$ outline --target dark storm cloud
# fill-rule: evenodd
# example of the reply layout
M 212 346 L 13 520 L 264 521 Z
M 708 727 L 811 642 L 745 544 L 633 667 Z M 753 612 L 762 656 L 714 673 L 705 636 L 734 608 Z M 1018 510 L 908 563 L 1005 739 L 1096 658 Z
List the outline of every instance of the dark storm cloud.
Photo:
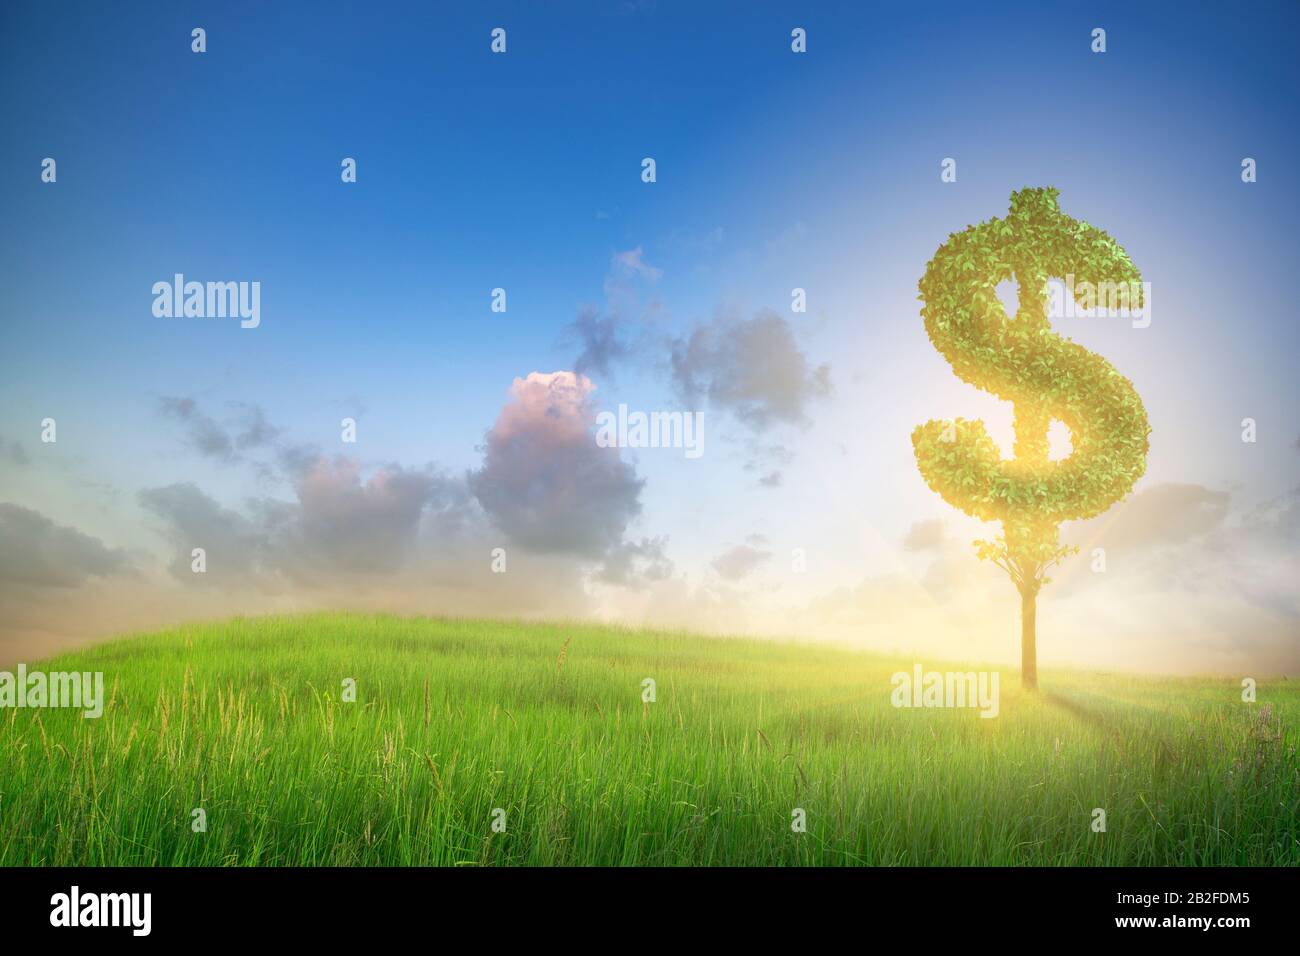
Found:
M 829 365 L 812 366 L 797 344 L 788 321 L 774 312 L 766 310 L 747 320 L 718 312 L 710 323 L 698 325 L 687 337 L 675 340 L 671 346 L 671 367 L 674 384 L 687 406 L 696 407 L 705 399 L 715 408 L 731 411 L 737 419 L 758 431 L 777 423 L 805 424 L 809 405 L 832 391 Z

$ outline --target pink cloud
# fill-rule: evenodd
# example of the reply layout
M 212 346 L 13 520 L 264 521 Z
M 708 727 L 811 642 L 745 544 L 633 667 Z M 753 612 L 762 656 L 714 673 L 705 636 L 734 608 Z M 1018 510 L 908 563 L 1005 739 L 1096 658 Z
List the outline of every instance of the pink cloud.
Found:
M 568 370 L 549 373 L 532 372 L 525 378 L 516 378 L 510 390 L 511 397 L 488 432 L 483 467 L 470 475 L 470 486 L 482 506 L 501 530 L 530 550 L 573 553 L 596 557 L 618 544 L 629 521 L 640 512 L 639 496 L 643 483 L 631 465 L 621 460 L 618 449 L 597 447 L 591 427 L 595 417 L 588 400 L 595 387 L 586 377 Z

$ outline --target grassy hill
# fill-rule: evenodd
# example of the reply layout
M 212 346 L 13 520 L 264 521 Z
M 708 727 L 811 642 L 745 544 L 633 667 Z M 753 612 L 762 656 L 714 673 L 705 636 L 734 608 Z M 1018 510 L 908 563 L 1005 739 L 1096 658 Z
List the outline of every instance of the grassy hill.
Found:
M 585 624 L 534 624 L 323 614 L 235 620 L 120 640 L 43 663 L 43 670 L 103 670 L 109 703 L 98 721 L 67 710 L 0 710 L 0 864 L 124 865 L 905 864 L 1295 865 L 1300 862 L 1300 762 L 1295 751 L 1300 698 L 1295 682 L 1262 682 L 1256 704 L 1241 703 L 1238 681 L 1044 672 L 1039 697 L 1022 696 L 1013 670 L 1002 673 L 999 717 L 983 720 L 975 710 L 893 708 L 889 675 L 914 664 L 820 647 L 619 630 Z M 340 700 L 345 677 L 356 679 L 356 703 Z M 1106 810 L 1106 833 L 1092 832 L 1094 807 Z M 796 807 L 806 812 L 807 833 L 790 829 Z M 642 703 L 643 679 L 656 681 L 656 701 Z M 191 829 L 196 807 L 206 811 L 206 833 Z M 495 810 L 504 810 L 504 832 L 492 832 Z

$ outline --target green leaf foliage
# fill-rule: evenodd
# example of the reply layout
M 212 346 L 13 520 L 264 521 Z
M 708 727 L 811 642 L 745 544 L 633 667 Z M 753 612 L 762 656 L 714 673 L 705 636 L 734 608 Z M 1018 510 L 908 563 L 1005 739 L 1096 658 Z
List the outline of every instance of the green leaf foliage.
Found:
M 1061 213 L 1054 188 L 1031 188 L 1012 193 L 1010 215 L 974 226 L 951 236 L 931 260 L 919 285 L 927 334 L 961 379 L 1015 404 L 1015 456 L 1005 461 L 980 420 L 931 421 L 913 430 L 912 439 L 918 465 L 928 485 L 950 504 L 979 519 L 1002 522 L 1003 539 L 980 547 L 978 556 L 1002 563 L 1023 588 L 1025 582 L 1042 583 L 1041 571 L 1067 553 L 1057 543 L 1060 522 L 1095 517 L 1125 496 L 1145 470 L 1150 428 L 1145 409 L 1132 383 L 1100 356 L 1053 332 L 1047 317 L 1047 279 L 1074 274 L 1076 282 L 1140 284 L 1140 274 L 1119 244 L 1103 231 Z M 1048 459 L 1048 427 L 1057 418 L 1071 430 L 1073 453 L 1061 462 Z M 994 291 L 1000 282 L 1014 277 L 1020 286 L 1017 315 L 1009 316 Z

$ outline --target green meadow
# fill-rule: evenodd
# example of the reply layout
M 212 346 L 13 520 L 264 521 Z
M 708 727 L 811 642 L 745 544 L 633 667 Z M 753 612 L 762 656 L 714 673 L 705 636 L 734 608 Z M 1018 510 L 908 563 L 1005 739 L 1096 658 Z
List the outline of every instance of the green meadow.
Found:
M 0 865 L 1295 865 L 1300 862 L 1300 763 L 1296 751 L 1300 694 L 1293 680 L 1260 681 L 1257 703 L 1243 703 L 1238 679 L 1172 679 L 1044 670 L 1040 695 L 1022 695 L 1015 670 L 1002 670 L 999 715 L 986 720 L 974 709 L 904 709 L 892 707 L 890 675 L 915 663 L 812 645 L 628 630 L 595 625 L 319 614 L 230 620 L 121 639 L 28 667 L 104 672 L 107 704 L 100 720 L 62 709 L 0 709 Z M 1094 808 L 1105 810 L 1106 832 L 1093 832 Z M 644 679 L 654 679 L 655 701 L 643 702 Z M 792 831 L 795 810 L 803 810 L 807 832 Z M 356 701 L 342 699 L 348 678 L 355 680 Z M 929 670 L 971 669 L 923 660 Z

